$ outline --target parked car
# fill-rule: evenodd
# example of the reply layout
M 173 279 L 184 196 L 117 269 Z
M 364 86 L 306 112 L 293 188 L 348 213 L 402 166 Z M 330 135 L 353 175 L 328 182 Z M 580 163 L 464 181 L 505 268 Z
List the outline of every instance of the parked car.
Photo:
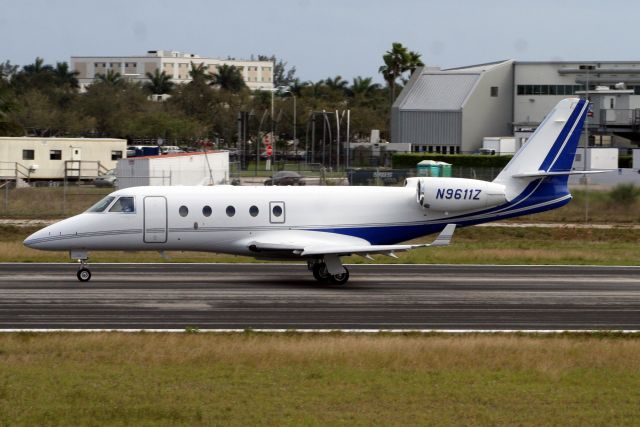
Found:
M 305 185 L 305 182 L 303 176 L 296 172 L 290 171 L 279 171 L 274 174 L 271 178 L 265 180 L 264 185 L 268 186 L 271 185 L 285 186 L 290 185 Z
M 94 179 L 94 185 L 97 187 L 114 187 L 116 183 L 117 179 L 115 172 L 115 169 L 112 169 Z

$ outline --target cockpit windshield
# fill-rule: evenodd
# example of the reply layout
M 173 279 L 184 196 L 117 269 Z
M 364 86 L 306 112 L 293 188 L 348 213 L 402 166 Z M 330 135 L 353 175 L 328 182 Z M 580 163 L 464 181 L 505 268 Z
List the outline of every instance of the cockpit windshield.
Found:
M 112 203 L 115 198 L 114 196 L 108 196 L 102 199 L 87 210 L 86 212 L 104 212 L 107 207 Z
M 134 201 L 134 197 L 120 197 L 113 205 L 109 210 L 109 212 L 130 213 L 135 212 Z

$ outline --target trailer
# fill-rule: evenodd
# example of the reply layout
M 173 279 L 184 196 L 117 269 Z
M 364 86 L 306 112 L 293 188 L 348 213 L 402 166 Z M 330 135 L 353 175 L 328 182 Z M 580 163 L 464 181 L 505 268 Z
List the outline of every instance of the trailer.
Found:
M 215 151 L 165 154 L 167 155 L 148 156 L 123 159 L 118 162 L 116 170 L 116 186 L 120 189 L 138 186 L 146 186 L 155 185 L 159 186 L 178 185 L 216 185 L 229 183 L 229 152 L 225 150 Z
M 0 137 L 0 178 L 7 179 L 54 180 L 72 179 L 77 180 L 90 180 L 110 169 L 115 168 L 118 160 L 126 157 L 127 143 L 125 139 L 97 138 L 52 138 L 30 137 Z

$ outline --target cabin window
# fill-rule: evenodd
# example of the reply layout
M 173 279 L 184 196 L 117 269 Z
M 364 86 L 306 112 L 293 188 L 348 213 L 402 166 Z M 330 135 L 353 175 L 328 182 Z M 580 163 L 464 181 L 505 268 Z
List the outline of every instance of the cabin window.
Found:
M 115 151 L 116 150 L 112 151 L 111 152 L 111 159 L 112 161 L 116 161 L 123 158 L 123 152 L 119 150 Z
M 257 206 L 254 205 L 250 207 L 249 212 L 252 217 L 256 217 L 259 213 L 259 210 Z
M 180 206 L 179 211 L 179 215 L 182 217 L 186 217 L 188 215 L 189 211 L 187 207 L 183 205 L 184 206 Z
M 102 199 L 87 210 L 87 212 L 104 212 L 104 211 L 112 202 L 116 198 L 112 196 L 108 196 Z
M 35 156 L 34 150 L 30 150 L 26 149 L 28 150 L 22 150 L 22 159 L 25 160 L 34 160 Z
M 272 212 L 275 217 L 279 217 L 282 215 L 283 211 L 281 206 L 277 205 L 276 205 L 272 207 Z
M 235 208 L 232 206 L 227 206 L 226 211 L 227 216 L 232 217 L 235 215 Z
M 211 207 L 207 205 L 208 206 L 204 206 L 202 210 L 203 216 L 208 217 L 210 217 L 212 213 L 212 209 Z
M 61 160 L 62 158 L 62 154 L 61 150 L 50 150 L 50 160 Z
M 135 213 L 134 198 L 132 197 L 120 197 L 113 205 L 108 212 L 123 213 Z

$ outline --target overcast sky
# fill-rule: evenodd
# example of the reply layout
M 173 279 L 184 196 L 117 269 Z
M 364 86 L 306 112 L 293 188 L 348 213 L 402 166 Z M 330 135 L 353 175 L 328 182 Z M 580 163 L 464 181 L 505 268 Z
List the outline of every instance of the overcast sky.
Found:
M 377 71 L 381 63 L 381 56 L 395 40 L 420 53 L 427 64 L 448 67 L 512 58 L 520 60 L 640 60 L 638 28 L 640 2 L 613 0 L 454 1 L 382 0 L 230 0 L 224 1 L 182 0 L 0 0 L 0 61 L 8 60 L 20 65 L 32 62 L 37 55 L 47 62 L 68 61 L 70 56 L 138 55 L 154 49 L 179 50 L 204 56 L 248 58 L 253 54 L 274 54 L 297 68 L 297 76 L 304 80 L 317 80 L 338 74 L 349 80 L 357 75 L 372 76 L 381 81 Z

